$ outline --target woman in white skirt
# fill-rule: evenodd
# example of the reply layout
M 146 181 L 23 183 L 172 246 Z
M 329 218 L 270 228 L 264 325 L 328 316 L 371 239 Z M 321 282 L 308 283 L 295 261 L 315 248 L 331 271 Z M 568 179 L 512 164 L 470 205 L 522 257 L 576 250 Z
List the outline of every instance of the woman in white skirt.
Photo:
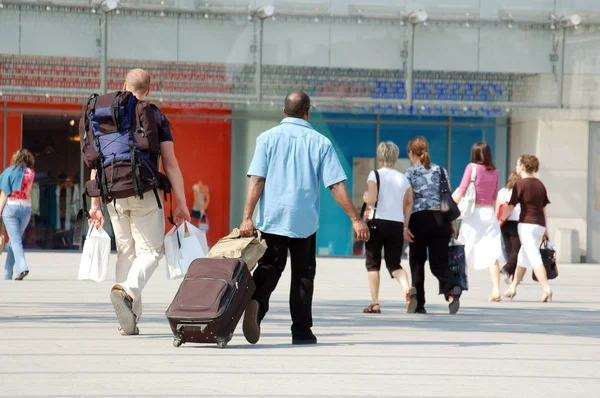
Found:
M 512 300 L 516 294 L 518 286 L 528 269 L 532 268 L 544 292 L 541 301 L 545 302 L 552 301 L 552 291 L 549 286 L 546 271 L 540 253 L 540 246 L 543 239 L 548 239 L 546 211 L 545 207 L 550 203 L 547 196 L 547 192 L 543 183 L 532 175 L 539 170 L 539 160 L 534 155 L 523 155 L 518 160 L 516 169 L 522 178 L 514 187 L 509 204 L 500 219 L 501 222 L 507 219 L 517 204 L 521 204 L 521 211 L 519 221 L 518 230 L 521 246 L 517 259 L 517 270 L 512 284 L 504 295 Z
M 502 246 L 500 226 L 495 211 L 495 204 L 497 196 L 499 183 L 499 174 L 493 163 L 491 148 L 484 142 L 478 142 L 472 146 L 471 157 L 471 162 L 466 168 L 460 186 L 452 197 L 458 204 L 466 193 L 472 177 L 473 168 L 475 172 L 474 184 L 476 192 L 475 208 L 473 214 L 467 218 L 463 219 L 459 234 L 458 241 L 465 245 L 466 262 L 468 267 L 473 267 L 477 270 L 483 270 L 489 268 L 493 286 L 492 294 L 489 299 L 490 303 L 501 301 L 500 287 L 500 267 L 506 264 Z

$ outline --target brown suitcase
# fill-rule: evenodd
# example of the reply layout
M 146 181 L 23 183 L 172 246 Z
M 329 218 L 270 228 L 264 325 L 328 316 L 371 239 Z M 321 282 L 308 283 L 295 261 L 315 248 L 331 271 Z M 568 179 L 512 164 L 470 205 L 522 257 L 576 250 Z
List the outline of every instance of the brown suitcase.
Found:
M 220 348 L 224 348 L 230 340 L 239 321 L 256 288 L 250 272 L 242 259 L 215 259 L 203 258 L 194 260 L 191 264 L 181 285 L 166 313 L 174 338 L 173 346 L 178 347 L 187 342 L 200 343 L 216 343 Z

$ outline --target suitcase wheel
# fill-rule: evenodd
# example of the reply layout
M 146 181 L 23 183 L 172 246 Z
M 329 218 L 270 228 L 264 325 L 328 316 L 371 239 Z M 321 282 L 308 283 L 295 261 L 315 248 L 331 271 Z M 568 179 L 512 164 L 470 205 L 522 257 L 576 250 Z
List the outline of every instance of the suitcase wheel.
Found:
M 224 337 L 220 337 L 216 338 L 216 342 L 218 347 L 221 348 L 225 348 L 230 340 L 231 340 L 233 335 L 231 334 L 228 336 Z
M 178 347 L 180 347 L 183 343 L 183 341 L 181 339 L 177 338 L 176 337 L 173 341 L 173 346 L 177 348 Z

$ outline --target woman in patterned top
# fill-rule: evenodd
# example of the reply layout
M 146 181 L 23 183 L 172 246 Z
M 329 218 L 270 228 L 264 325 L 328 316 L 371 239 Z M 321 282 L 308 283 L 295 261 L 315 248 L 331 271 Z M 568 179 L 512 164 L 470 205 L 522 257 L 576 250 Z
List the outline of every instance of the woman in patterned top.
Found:
M 31 205 L 30 192 L 35 176 L 33 169 L 34 163 L 34 156 L 27 149 L 21 149 L 12 156 L 11 166 L 0 175 L 0 212 L 8 233 L 9 241 L 7 248 L 8 253 L 5 268 L 4 278 L 8 280 L 12 279 L 14 267 L 17 274 L 15 280 L 21 280 L 28 275 L 29 271 L 25 258 L 22 240 L 22 236 L 29 222 L 31 215 Z
M 449 304 L 449 314 L 455 314 L 459 308 L 460 287 L 456 285 L 454 277 L 448 265 L 448 247 L 451 237 L 456 234 L 453 223 L 445 221 L 440 211 L 440 183 L 441 171 L 447 176 L 446 170 L 441 167 L 431 163 L 427 140 L 423 137 L 415 137 L 408 143 L 408 154 L 413 165 L 409 168 L 405 174 L 412 186 L 414 197 L 412 215 L 405 221 L 404 239 L 410 242 L 410 265 L 413 285 L 417 290 L 417 313 L 427 313 L 424 307 L 425 301 L 424 282 L 425 274 L 424 267 L 428 256 L 431 270 L 439 281 L 440 288 L 439 293 L 444 295 Z

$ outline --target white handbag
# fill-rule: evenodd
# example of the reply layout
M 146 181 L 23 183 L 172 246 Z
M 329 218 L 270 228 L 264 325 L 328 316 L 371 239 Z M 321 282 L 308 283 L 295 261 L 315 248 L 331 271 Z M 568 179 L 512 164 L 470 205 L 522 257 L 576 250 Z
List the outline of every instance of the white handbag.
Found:
M 463 220 L 468 218 L 472 216 L 474 212 L 476 203 L 476 190 L 475 186 L 476 170 L 476 164 L 471 164 L 472 166 L 471 178 L 466 193 L 461 200 L 458 205 L 458 207 L 461 212 L 461 214 L 458 219 Z
M 182 278 L 186 273 L 192 261 L 199 258 L 203 258 L 207 256 L 209 250 L 206 238 L 206 234 L 188 222 L 185 222 L 178 227 L 173 227 L 166 235 L 164 241 L 165 257 L 167 264 L 167 278 L 170 279 Z
M 90 227 L 83 247 L 78 276 L 79 281 L 88 279 L 98 282 L 102 282 L 106 280 L 109 265 L 109 261 L 111 250 L 111 237 L 106 233 L 102 227 L 97 228 Z

